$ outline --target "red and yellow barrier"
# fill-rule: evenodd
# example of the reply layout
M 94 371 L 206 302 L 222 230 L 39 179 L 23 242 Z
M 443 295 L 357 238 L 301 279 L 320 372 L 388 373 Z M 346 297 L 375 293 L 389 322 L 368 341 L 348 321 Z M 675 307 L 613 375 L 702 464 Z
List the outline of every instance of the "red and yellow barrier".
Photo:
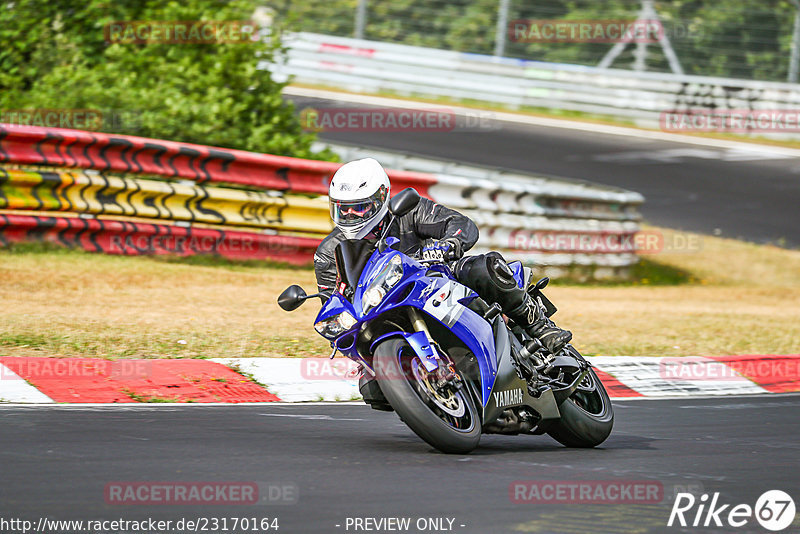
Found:
M 69 247 L 83 248 L 87 251 L 126 255 L 155 255 L 166 254 L 182 256 L 190 256 L 198 254 L 211 254 L 239 260 L 268 260 L 299 265 L 308 264 L 320 240 L 313 238 L 285 235 L 266 235 L 262 233 L 176 225 L 167 223 L 154 224 L 114 219 L 89 219 L 72 216 L 23 215 L 0 212 L 0 247 L 12 243 L 32 241 L 46 241 Z
M 0 168 L 0 209 L 58 211 L 97 215 L 115 215 L 236 226 L 243 226 L 326 235 L 333 229 L 326 198 L 286 194 L 181 184 L 162 181 L 108 176 L 78 172 L 47 172 L 6 169 Z
M 94 251 L 121 254 L 218 254 L 233 258 L 266 258 L 293 263 L 310 263 L 317 244 L 332 228 L 325 197 L 329 183 L 340 164 L 145 138 L 66 129 L 0 124 L 0 242 L 45 239 Z M 436 177 L 423 173 L 389 170 L 394 189 L 413 187 L 426 196 Z M 52 167 L 52 172 L 9 167 L 29 165 Z M 156 219 L 153 223 L 125 221 L 125 217 Z M 139 178 L 135 175 L 184 180 L 182 182 Z M 208 187 L 209 183 L 234 185 L 240 188 Z M 44 216 L 19 214 L 29 211 L 47 212 Z M 202 227 L 209 224 L 220 226 L 216 229 Z M 269 236 L 255 231 L 278 233 Z
M 263 190 L 288 191 L 299 193 L 326 194 L 331 177 L 341 164 L 257 153 L 191 144 L 129 136 L 55 128 L 0 124 L 0 163 L 10 163 L 77 168 L 131 174 L 143 174 L 192 180 L 199 183 L 218 182 L 237 184 Z M 437 181 L 434 177 L 424 173 L 388 170 L 395 190 L 413 187 L 424 196 L 428 195 L 428 187 Z
M 339 164 L 129 136 L 53 128 L 0 124 L 0 213 L 5 219 L 0 228 L 0 240 L 46 239 L 91 250 L 117 254 L 210 253 L 235 258 L 266 258 L 311 264 L 316 244 L 333 229 L 324 195 Z M 638 229 L 640 194 L 584 184 L 498 172 L 452 171 L 439 165 L 437 174 L 388 170 L 394 192 L 412 186 L 422 195 L 460 210 L 477 222 L 482 234 L 476 249 L 501 249 L 532 264 L 556 266 L 584 265 L 605 267 L 608 272 L 625 269 L 637 261 L 636 250 L 617 245 L 629 243 Z M 275 243 L 288 243 L 293 252 L 273 249 Z M 351 158 L 370 156 L 371 151 L 362 151 Z M 37 171 L 17 167 L 27 165 L 37 165 Z M 186 238 L 201 239 L 187 244 Z

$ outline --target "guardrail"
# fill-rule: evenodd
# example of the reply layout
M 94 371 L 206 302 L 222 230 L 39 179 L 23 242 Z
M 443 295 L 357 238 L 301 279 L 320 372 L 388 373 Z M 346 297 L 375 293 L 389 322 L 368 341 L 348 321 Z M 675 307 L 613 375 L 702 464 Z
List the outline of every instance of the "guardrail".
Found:
M 631 71 L 531 61 L 308 33 L 296 33 L 284 40 L 288 53 L 283 63 L 261 63 L 260 68 L 269 69 L 278 79 L 292 77 L 296 82 L 336 87 L 358 92 L 374 93 L 384 91 L 408 95 L 464 99 L 501 104 L 514 108 L 522 106 L 577 111 L 632 120 L 642 126 L 659 127 L 663 111 L 703 111 L 774 109 L 787 110 L 797 109 L 800 104 L 800 86 L 793 84 Z M 796 137 L 796 132 L 774 136 Z
M 428 188 L 429 198 L 459 210 L 474 220 L 480 229 L 480 237 L 474 251 L 500 250 L 510 257 L 521 259 L 556 277 L 572 266 L 591 267 L 595 277 L 603 278 L 623 275 L 626 268 L 638 261 L 635 239 L 641 218 L 638 209 L 645 199 L 641 194 L 623 189 L 563 178 L 555 178 L 460 164 L 412 155 L 338 143 L 318 142 L 314 148 L 330 148 L 345 160 L 373 157 L 390 167 L 407 171 L 431 173 L 436 182 Z
M 43 239 L 96 252 L 120 254 L 215 254 L 238 259 L 270 259 L 297 264 L 309 263 L 320 240 L 332 229 L 326 197 L 328 182 L 340 164 L 297 159 L 158 140 L 69 130 L 0 125 L 0 244 L 26 240 Z M 335 146 L 345 160 L 373 156 L 387 166 L 394 191 L 410 186 L 432 199 L 460 210 L 474 219 L 482 231 L 478 249 L 498 249 L 531 262 L 550 267 L 590 266 L 599 277 L 618 275 L 638 259 L 631 240 L 638 230 L 638 206 L 644 200 L 638 193 L 581 182 L 479 168 L 363 148 Z

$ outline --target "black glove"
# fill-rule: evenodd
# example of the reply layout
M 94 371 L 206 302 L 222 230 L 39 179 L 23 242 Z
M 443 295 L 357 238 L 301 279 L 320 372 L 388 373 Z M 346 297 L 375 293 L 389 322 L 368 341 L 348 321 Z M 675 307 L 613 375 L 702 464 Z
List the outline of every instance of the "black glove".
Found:
M 449 238 L 442 240 L 428 239 L 425 243 L 422 250 L 422 260 L 445 261 L 455 260 L 461 258 L 463 254 L 461 244 L 461 242 L 453 238 Z

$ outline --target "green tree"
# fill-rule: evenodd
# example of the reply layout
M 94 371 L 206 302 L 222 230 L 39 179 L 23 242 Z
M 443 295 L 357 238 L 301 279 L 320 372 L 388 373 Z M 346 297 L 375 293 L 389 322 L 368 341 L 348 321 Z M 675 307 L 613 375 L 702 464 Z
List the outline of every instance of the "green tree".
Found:
M 676 0 L 672 2 L 658 2 L 658 9 L 669 22 L 675 21 L 692 30 L 687 37 L 673 39 L 676 52 L 683 60 L 688 74 L 782 81 L 786 79 L 795 7 L 787 0 L 718 0 L 712 1 Z
M 769 80 L 786 80 L 795 8 L 790 0 L 656 0 L 655 6 L 674 49 L 687 74 Z M 486 54 L 493 54 L 499 0 L 367 0 L 366 38 L 375 40 Z M 510 0 L 509 19 L 634 20 L 641 8 L 641 0 Z M 352 37 L 358 0 L 274 0 L 270 3 L 289 21 L 292 29 Z M 607 43 L 555 42 L 524 43 L 509 39 L 506 44 L 506 56 L 530 60 L 587 65 L 596 65 L 614 44 Z M 655 43 L 647 47 L 647 70 L 669 72 L 669 65 L 659 45 Z M 614 64 L 615 68 L 630 68 L 633 61 L 635 45 L 630 45 Z
M 232 43 L 126 44 L 107 42 L 104 27 L 114 21 L 243 21 L 252 18 L 255 3 L 248 0 L 59 0 L 0 0 L 0 109 L 97 109 L 118 120 L 104 123 L 102 131 L 206 144 L 283 155 L 331 158 L 330 152 L 315 156 L 309 150 L 314 136 L 302 131 L 291 104 L 280 97 L 283 84 L 272 79 L 269 71 L 257 68 L 258 61 L 271 62 L 281 50 L 276 27 L 268 39 Z

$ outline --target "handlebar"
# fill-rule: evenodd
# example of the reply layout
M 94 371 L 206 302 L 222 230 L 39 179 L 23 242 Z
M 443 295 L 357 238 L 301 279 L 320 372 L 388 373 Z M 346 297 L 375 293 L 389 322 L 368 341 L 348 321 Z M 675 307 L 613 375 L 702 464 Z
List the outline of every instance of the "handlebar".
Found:
M 429 265 L 438 264 L 445 265 L 449 267 L 458 260 L 454 258 L 438 259 L 424 259 L 418 256 L 412 258 L 424 265 Z

